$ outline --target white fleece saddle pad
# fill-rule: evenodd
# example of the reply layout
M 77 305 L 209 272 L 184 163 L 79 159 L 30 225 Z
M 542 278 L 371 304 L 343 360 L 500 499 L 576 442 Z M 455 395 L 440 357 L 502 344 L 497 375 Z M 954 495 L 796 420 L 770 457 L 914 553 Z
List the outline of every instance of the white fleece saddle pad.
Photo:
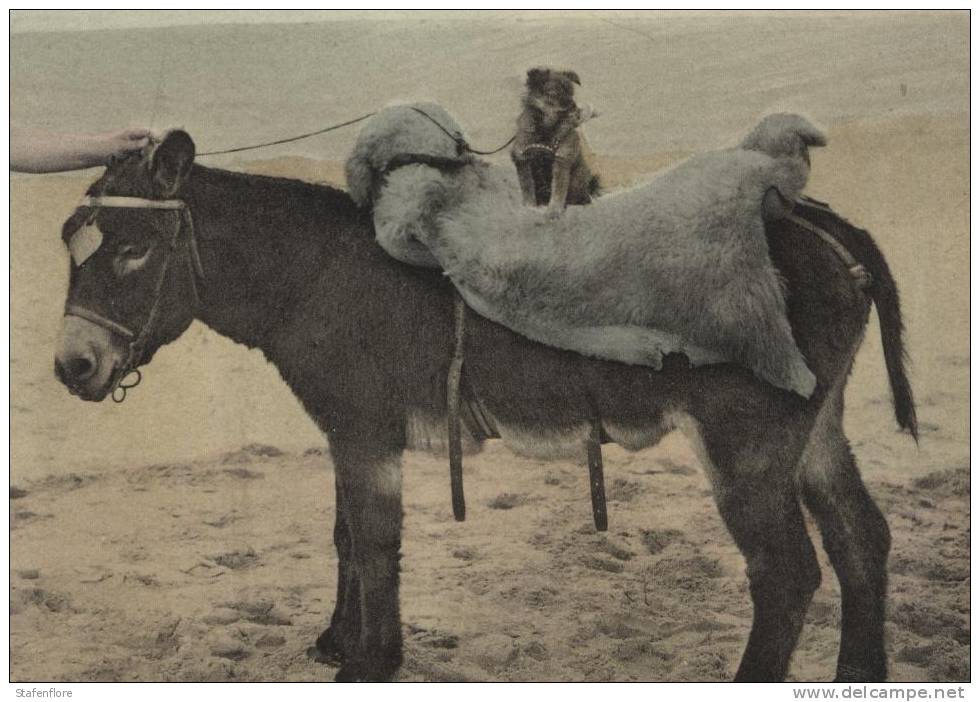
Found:
M 595 357 L 660 369 L 664 353 L 684 353 L 693 365 L 734 362 L 752 370 L 760 379 L 809 398 L 816 381 L 793 339 L 780 280 L 770 260 L 762 215 L 762 201 L 773 187 L 789 202 L 800 194 L 809 172 L 808 145 L 823 144 L 823 137 L 806 121 L 794 115 L 770 115 L 736 148 L 699 155 L 641 185 L 601 197 L 588 206 L 568 208 L 560 220 L 548 220 L 542 210 L 523 207 L 516 178 L 511 169 L 475 161 L 447 172 L 425 165 L 407 165 L 378 177 L 391 154 L 385 151 L 396 140 L 402 153 L 407 142 L 418 152 L 433 144 L 443 147 L 420 117 L 400 106 L 380 112 L 362 134 L 347 165 L 352 194 L 364 201 L 370 191 L 378 241 L 392 256 L 412 264 L 444 269 L 472 310 L 535 341 Z M 429 105 L 450 131 L 459 127 L 441 108 Z

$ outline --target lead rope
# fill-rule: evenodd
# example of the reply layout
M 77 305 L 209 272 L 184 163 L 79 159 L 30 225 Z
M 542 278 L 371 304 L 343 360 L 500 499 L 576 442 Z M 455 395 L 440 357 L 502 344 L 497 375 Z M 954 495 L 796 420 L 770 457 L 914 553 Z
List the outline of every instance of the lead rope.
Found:
M 434 124 L 457 144 L 457 149 L 460 154 L 464 151 L 478 155 L 492 155 L 501 151 L 511 144 L 516 138 L 516 134 L 501 146 L 496 149 L 489 151 L 484 151 L 473 149 L 460 134 L 455 134 L 451 132 L 437 120 L 422 109 L 412 106 L 412 110 L 425 117 Z

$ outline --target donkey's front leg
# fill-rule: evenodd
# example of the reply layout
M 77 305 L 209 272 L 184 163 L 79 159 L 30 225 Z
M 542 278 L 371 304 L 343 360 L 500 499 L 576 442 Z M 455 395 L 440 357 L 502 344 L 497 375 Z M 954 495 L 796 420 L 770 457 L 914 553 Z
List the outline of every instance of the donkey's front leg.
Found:
M 345 518 L 350 538 L 350 552 L 355 592 L 346 592 L 345 597 L 352 595 L 357 599 L 347 604 L 347 623 L 356 622 L 360 626 L 349 633 L 357 638 L 344 648 L 345 657 L 337 677 L 338 681 L 368 681 L 387 680 L 394 676 L 402 660 L 402 644 L 399 605 L 399 568 L 402 515 L 401 486 L 401 447 L 383 438 L 361 435 L 343 439 L 335 438 L 331 443 L 338 485 L 338 497 L 344 503 L 337 506 Z
M 338 578 L 335 608 L 328 627 L 317 639 L 315 645 L 308 652 L 311 658 L 319 662 L 338 665 L 354 652 L 360 635 L 360 586 L 352 560 L 352 539 L 345 510 L 346 501 L 339 478 L 335 481 L 336 493 L 336 515 L 334 531 L 334 542 L 338 556 Z

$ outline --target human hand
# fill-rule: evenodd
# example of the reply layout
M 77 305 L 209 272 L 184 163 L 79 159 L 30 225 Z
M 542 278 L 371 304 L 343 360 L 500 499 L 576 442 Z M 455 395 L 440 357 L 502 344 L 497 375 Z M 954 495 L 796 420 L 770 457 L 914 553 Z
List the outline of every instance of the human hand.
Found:
M 111 159 L 121 157 L 141 149 L 149 143 L 150 133 L 147 129 L 130 129 L 91 135 L 61 134 L 41 130 L 20 128 L 12 126 L 10 130 L 10 168 L 16 172 L 43 173 L 73 170 L 107 165 Z
M 120 131 L 100 134 L 94 136 L 96 148 L 93 154 L 99 153 L 103 162 L 115 157 L 122 157 L 128 154 L 141 149 L 148 144 L 151 134 L 150 130 L 139 128 L 133 128 Z

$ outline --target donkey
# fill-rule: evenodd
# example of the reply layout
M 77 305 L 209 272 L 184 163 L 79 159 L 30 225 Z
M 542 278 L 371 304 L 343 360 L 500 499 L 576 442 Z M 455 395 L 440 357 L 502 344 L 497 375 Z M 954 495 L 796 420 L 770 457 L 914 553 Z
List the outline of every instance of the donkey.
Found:
M 72 393 L 95 402 L 119 390 L 127 372 L 149 362 L 158 348 L 178 338 L 194 319 L 248 347 L 261 349 L 325 434 L 335 468 L 338 583 L 334 613 L 309 652 L 320 660 L 340 665 L 337 680 L 388 680 L 396 674 L 402 660 L 399 575 L 402 516 L 400 458 L 422 423 L 445 436 L 446 379 L 454 342 L 452 286 L 440 273 L 409 267 L 389 258 L 375 242 L 370 216 L 340 190 L 298 181 L 228 172 L 194 164 L 195 146 L 188 133 L 175 130 L 152 150 L 109 166 L 62 228 L 74 260 L 55 372 Z M 819 382 L 810 400 L 760 382 L 746 369 L 728 364 L 692 368 L 683 355 L 669 355 L 660 371 L 588 358 L 540 345 L 473 314 L 466 321 L 465 385 L 512 446 L 580 454 L 596 421 L 605 438 L 632 450 L 652 446 L 673 429 L 683 430 L 698 449 L 723 520 L 745 558 L 755 615 L 736 681 L 782 680 L 821 572 L 804 524 L 802 504 L 813 514 L 842 588 L 842 634 L 836 675 L 839 680 L 883 680 L 887 674 L 883 636 L 889 528 L 864 485 L 842 428 L 843 389 L 875 301 L 898 424 L 916 436 L 915 406 L 905 372 L 899 299 L 886 262 L 869 235 L 822 207 L 804 206 L 801 219 L 772 222 L 766 231 L 774 263 L 786 280 L 789 317 L 798 343 Z M 862 291 L 830 244 L 814 235 L 814 225 L 828 232 L 869 270 L 874 282 Z

